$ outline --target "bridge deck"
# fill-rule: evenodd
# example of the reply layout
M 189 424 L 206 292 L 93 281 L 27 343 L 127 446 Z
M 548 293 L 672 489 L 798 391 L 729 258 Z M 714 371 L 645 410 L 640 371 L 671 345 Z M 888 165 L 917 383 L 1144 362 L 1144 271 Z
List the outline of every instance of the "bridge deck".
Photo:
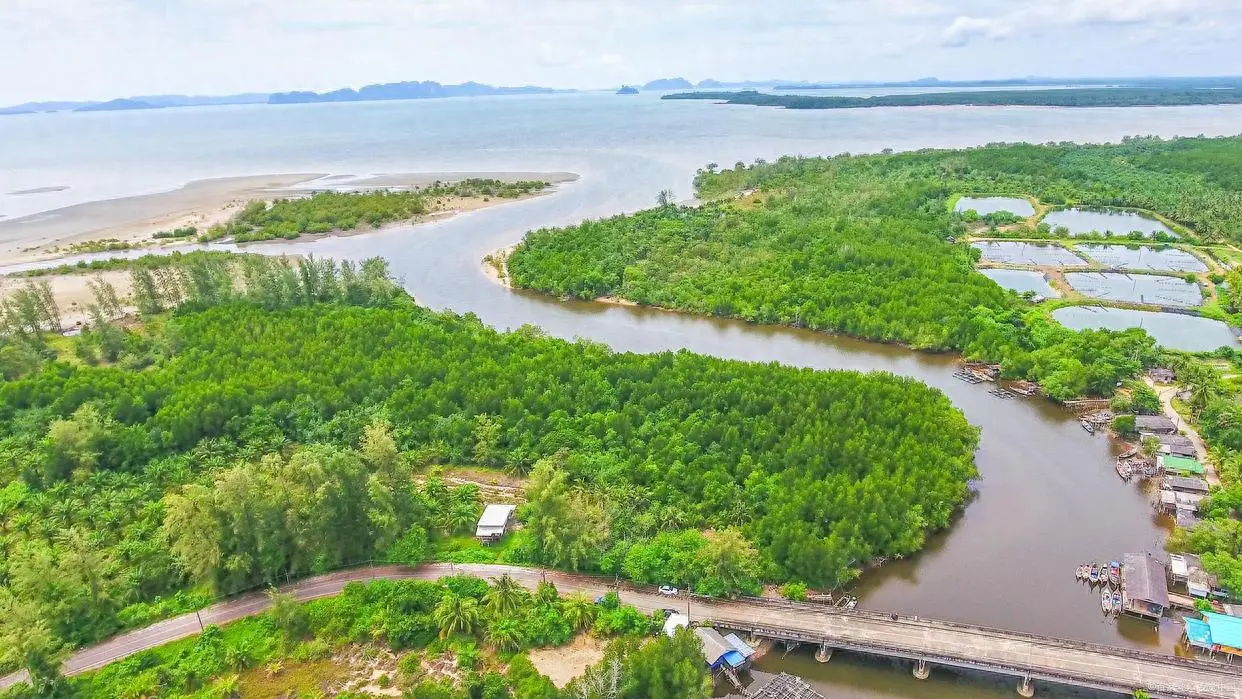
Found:
M 1143 688 L 1156 697 L 1195 699 L 1242 699 L 1242 668 L 1212 662 L 935 620 L 887 616 L 870 612 L 837 610 L 823 605 L 766 600 L 724 600 L 689 599 L 692 619 L 768 637 L 881 655 L 1025 676 L 1079 686 L 1126 692 Z M 344 571 L 305 580 L 284 588 L 301 601 L 338 594 L 349 582 L 377 579 L 434 579 L 461 573 L 493 578 L 506 573 L 532 590 L 544 578 L 554 582 L 562 593 L 602 594 L 610 590 L 609 580 L 506 566 L 430 564 L 414 569 L 395 565 Z M 269 602 L 264 594 L 250 594 L 211 606 L 198 615 L 191 613 L 121 635 L 72 655 L 64 664 L 66 675 L 86 672 L 138 652 L 198 633 L 200 616 L 203 624 L 222 624 L 265 611 Z M 623 601 L 645 611 L 686 607 L 688 599 L 664 597 L 647 588 L 626 588 L 620 593 Z M 0 690 L 25 677 L 17 673 L 0 678 Z

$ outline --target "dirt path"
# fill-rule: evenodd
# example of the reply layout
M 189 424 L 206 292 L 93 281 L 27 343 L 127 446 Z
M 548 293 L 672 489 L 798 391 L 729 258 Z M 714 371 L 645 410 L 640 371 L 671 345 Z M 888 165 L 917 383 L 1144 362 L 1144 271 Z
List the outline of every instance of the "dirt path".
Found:
M 1148 377 L 1144 377 L 1144 382 L 1155 391 L 1159 397 L 1164 414 L 1192 441 L 1198 459 L 1206 468 L 1206 479 L 1212 486 L 1220 486 L 1220 479 L 1215 469 L 1208 460 L 1208 451 L 1205 443 L 1195 428 L 1176 411 L 1172 404 L 1172 399 L 1183 389 L 1176 385 L 1159 387 Z

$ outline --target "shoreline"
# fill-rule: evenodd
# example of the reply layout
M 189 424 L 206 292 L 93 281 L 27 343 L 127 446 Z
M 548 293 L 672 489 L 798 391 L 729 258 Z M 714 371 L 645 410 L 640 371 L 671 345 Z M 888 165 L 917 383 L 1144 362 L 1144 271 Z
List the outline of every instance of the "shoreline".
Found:
M 248 201 L 301 196 L 321 190 L 364 191 L 378 189 L 414 189 L 440 182 L 454 182 L 474 178 L 506 181 L 541 180 L 551 185 L 543 194 L 560 184 L 576 181 L 580 176 L 567 172 L 431 172 L 352 175 L 313 173 L 274 174 L 197 180 L 170 191 L 87 202 L 11 219 L 0 219 L 0 254 L 11 264 L 51 261 L 93 251 L 65 248 L 88 242 L 114 241 L 132 250 L 148 248 L 153 252 L 189 241 L 185 238 L 158 240 L 152 237 L 156 232 L 191 226 L 203 230 L 233 217 Z M 448 198 L 445 211 L 435 211 L 418 221 L 423 222 L 525 198 L 510 199 L 492 198 L 489 202 Z M 356 234 L 338 231 L 322 235 Z

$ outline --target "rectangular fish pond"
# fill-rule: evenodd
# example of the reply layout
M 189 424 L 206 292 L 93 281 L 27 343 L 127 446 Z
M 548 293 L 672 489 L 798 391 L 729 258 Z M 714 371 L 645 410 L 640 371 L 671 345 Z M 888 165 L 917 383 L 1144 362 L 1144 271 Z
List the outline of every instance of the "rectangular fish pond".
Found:
M 1009 241 L 995 242 L 988 241 L 971 243 L 973 247 L 982 251 L 982 259 L 994 262 L 1038 266 L 1086 266 L 1088 263 L 1067 249 L 1055 244 L 1041 244 L 1025 242 Z
M 1036 271 L 1001 269 L 982 269 L 978 271 L 1002 287 L 1016 292 L 1020 294 L 1030 292 L 1045 298 L 1058 298 L 1061 294 L 1049 284 L 1042 273 Z
M 1138 231 L 1145 237 L 1151 237 L 1158 233 L 1163 233 L 1172 238 L 1177 238 L 1176 233 L 1162 222 L 1137 213 L 1125 211 L 1103 211 L 1073 208 L 1049 212 L 1040 223 L 1045 223 L 1054 230 L 1061 227 L 1068 229 L 1070 235 L 1077 236 L 1093 233 L 1106 234 L 1110 232 L 1116 237 L 1124 238 L 1134 231 Z
M 1223 346 L 1237 348 L 1242 347 L 1232 329 L 1224 322 L 1195 316 L 1164 312 L 1155 312 L 1126 309 L 1079 306 L 1071 306 L 1058 309 L 1052 313 L 1053 319 L 1074 330 L 1095 329 L 1122 330 L 1129 328 L 1143 328 L 1162 346 L 1172 349 L 1194 352 L 1208 352 Z
M 1067 281 L 1074 289 L 1087 296 L 1102 299 L 1167 306 L 1194 307 L 1202 305 L 1203 299 L 1198 284 L 1189 282 L 1179 277 L 1117 273 L 1072 272 L 1065 274 Z
M 1035 214 L 1035 210 L 1032 204 L 1025 199 L 1013 197 L 964 197 L 958 200 L 954 208 L 955 212 L 963 212 L 974 209 L 980 216 L 1002 212 L 1006 212 L 1023 217 L 1029 217 Z
M 1130 246 L 1122 244 L 1083 244 L 1078 246 L 1078 250 L 1104 266 L 1112 268 L 1158 271 L 1189 272 L 1205 272 L 1209 269 L 1203 262 L 1192 254 L 1180 249 L 1169 247 L 1161 248 L 1149 246 Z

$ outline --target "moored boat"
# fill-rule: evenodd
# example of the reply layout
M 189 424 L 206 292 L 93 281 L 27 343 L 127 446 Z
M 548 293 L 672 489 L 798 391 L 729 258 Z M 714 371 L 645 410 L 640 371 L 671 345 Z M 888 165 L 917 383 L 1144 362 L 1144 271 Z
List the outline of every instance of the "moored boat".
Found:
M 1099 576 L 1099 568 L 1098 564 L 1092 563 L 1088 575 L 1088 580 L 1093 584 L 1098 583 L 1100 579 Z
M 1101 603 L 1102 611 L 1106 614 L 1111 613 L 1113 606 L 1113 597 L 1109 590 L 1105 589 L 1101 594 Z
M 1095 427 L 1091 423 L 1084 419 L 1080 421 L 1081 427 L 1087 432 L 1093 435 L 1095 432 Z
M 1108 577 L 1109 582 L 1113 585 L 1120 585 L 1120 564 L 1115 561 L 1111 561 L 1109 566 Z
M 1085 564 L 1077 567 L 1075 574 L 1077 580 L 1081 581 L 1086 578 L 1087 574 L 1087 570 Z
M 1113 601 L 1113 607 L 1115 612 L 1119 614 L 1124 610 L 1122 596 L 1120 590 L 1115 590 L 1112 595 Z

